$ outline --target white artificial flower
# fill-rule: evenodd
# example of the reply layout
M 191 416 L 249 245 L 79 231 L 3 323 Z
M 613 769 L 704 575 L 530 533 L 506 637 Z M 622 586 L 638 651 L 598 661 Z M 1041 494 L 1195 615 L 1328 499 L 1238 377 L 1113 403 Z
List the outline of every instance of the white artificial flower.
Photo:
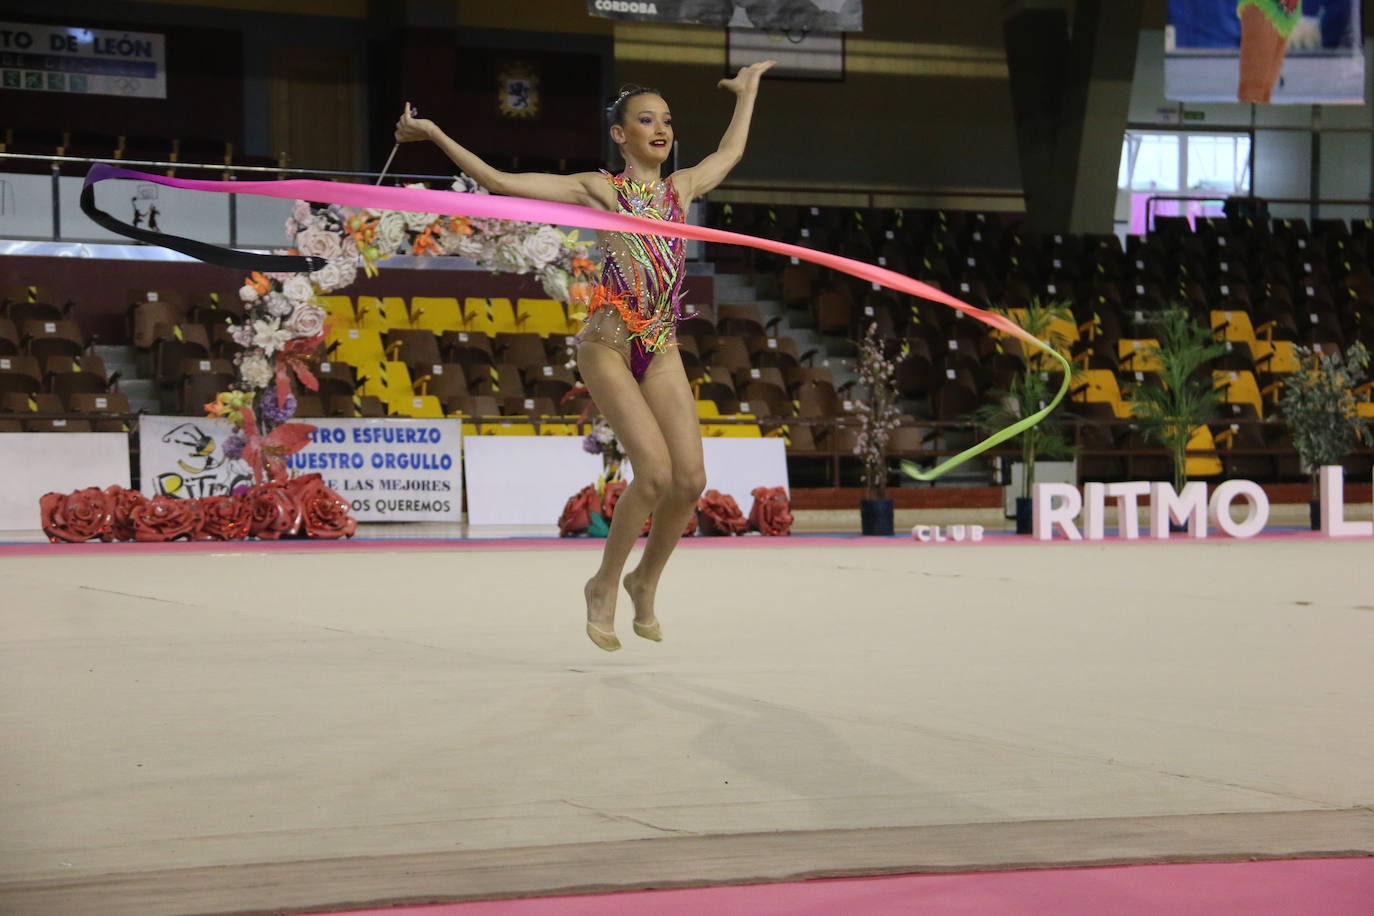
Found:
M 557 259 L 562 253 L 564 242 L 562 233 L 550 225 L 543 225 L 525 237 L 523 247 L 526 258 L 537 268 L 541 268 Z
M 245 303 L 251 303 L 258 300 L 259 295 L 255 287 L 251 285 L 245 285 L 240 288 L 239 293 L 240 299 Z
M 302 256 L 313 256 L 328 260 L 338 256 L 341 251 L 340 235 L 318 226 L 300 231 L 295 238 L 295 246 Z
M 269 315 L 276 317 L 283 317 L 290 314 L 294 307 L 290 299 L 280 292 L 273 291 L 268 293 L 264 299 L 265 309 Z
M 310 281 L 307 274 L 294 274 L 282 284 L 282 292 L 291 302 L 298 305 L 310 302 L 314 295 Z
M 439 215 L 434 213 L 414 212 L 404 212 L 404 217 L 406 229 L 410 232 L 415 233 L 420 233 L 424 231 L 434 222 L 439 218 Z
M 327 293 L 344 285 L 338 265 L 340 259 L 337 258 L 328 262 L 324 268 L 314 272 L 310 276 L 311 281 L 319 293 Z
M 388 257 L 395 254 L 404 240 L 406 228 L 405 214 L 397 211 L 385 211 L 380 217 L 374 237 L 377 248 L 383 257 Z
M 560 302 L 567 302 L 570 298 L 569 282 L 571 278 L 568 272 L 556 266 L 550 265 L 542 270 L 539 275 L 539 280 L 546 294 L 551 298 Z
M 349 286 L 355 281 L 358 268 L 357 264 L 358 260 L 356 254 L 352 255 L 346 254 L 332 261 L 330 266 L 338 272 L 339 281 L 331 288 L 336 289 Z
M 245 385 L 251 389 L 262 389 L 271 383 L 274 377 L 274 372 L 269 362 L 261 353 L 255 352 L 244 354 L 240 362 L 239 369 L 240 375 Z
M 259 319 L 252 322 L 253 338 L 253 344 L 261 349 L 265 355 L 269 357 L 282 348 L 293 336 L 291 332 L 282 327 L 279 319 Z
M 311 304 L 298 306 L 285 323 L 284 327 L 294 338 L 309 338 L 318 336 L 323 333 L 326 314 L 321 307 Z

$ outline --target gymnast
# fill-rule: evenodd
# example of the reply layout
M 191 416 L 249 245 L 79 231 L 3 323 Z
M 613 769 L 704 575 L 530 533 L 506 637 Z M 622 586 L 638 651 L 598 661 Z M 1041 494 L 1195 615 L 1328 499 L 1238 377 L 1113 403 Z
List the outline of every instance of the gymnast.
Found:
M 600 280 L 588 305 L 589 315 L 578 338 L 577 363 L 589 393 L 619 439 L 633 467 L 634 477 L 616 505 L 599 569 L 585 584 L 586 633 L 595 645 L 609 652 L 622 647 L 613 628 L 619 579 L 630 550 L 651 514 L 652 528 L 638 566 L 623 578 L 634 607 L 633 631 L 643 638 L 661 642 L 662 632 L 653 607 L 660 576 L 706 484 L 696 405 L 676 344 L 676 324 L 684 317 L 681 302 L 685 254 L 685 240 L 618 232 L 598 232 L 603 257 Z M 591 172 L 568 175 L 501 172 L 447 136 L 432 120 L 416 118 L 408 102 L 394 132 L 397 142 L 432 140 L 460 169 L 492 193 L 574 204 L 656 219 L 684 222 L 689 204 L 718 186 L 742 157 L 761 76 L 776 63 L 767 61 L 743 67 L 735 77 L 717 83 L 736 96 L 735 112 L 717 150 L 697 164 L 664 177 L 661 170 L 673 147 L 674 129 L 668 105 L 657 91 L 640 86 L 625 87 L 610 107 L 610 133 L 626 166 L 621 174 Z

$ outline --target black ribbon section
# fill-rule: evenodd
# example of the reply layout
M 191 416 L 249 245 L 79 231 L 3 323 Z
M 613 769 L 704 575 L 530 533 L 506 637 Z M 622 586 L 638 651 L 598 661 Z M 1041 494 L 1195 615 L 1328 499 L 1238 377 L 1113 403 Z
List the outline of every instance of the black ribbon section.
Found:
M 174 250 L 206 263 L 243 271 L 258 271 L 266 273 L 300 273 L 317 271 L 324 268 L 328 263 L 325 259 L 313 256 L 273 255 L 247 252 L 141 228 L 123 222 L 94 206 L 94 184 L 88 184 L 83 187 L 80 197 L 80 208 L 93 222 L 109 231 L 146 243 Z

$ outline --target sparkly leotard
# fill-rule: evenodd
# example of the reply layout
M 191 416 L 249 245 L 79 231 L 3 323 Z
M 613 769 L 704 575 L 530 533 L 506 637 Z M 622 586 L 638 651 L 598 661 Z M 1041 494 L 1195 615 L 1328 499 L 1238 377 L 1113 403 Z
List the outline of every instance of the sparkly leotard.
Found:
M 682 316 L 681 300 L 685 258 L 684 239 L 614 232 L 600 234 L 603 257 L 600 281 L 593 291 L 584 328 L 578 336 L 578 342 L 593 342 L 612 347 L 625 356 L 635 379 L 641 379 L 655 354 L 676 345 L 675 328 Z M 685 214 L 671 179 L 644 184 L 624 175 L 616 176 L 603 172 L 616 194 L 618 212 L 655 219 L 685 222 Z

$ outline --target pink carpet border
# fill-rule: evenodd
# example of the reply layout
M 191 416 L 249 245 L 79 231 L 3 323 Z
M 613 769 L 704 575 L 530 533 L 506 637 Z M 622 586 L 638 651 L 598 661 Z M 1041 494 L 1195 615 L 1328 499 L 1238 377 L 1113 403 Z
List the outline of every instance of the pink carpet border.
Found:
M 211 553 L 347 551 L 388 551 L 409 550 L 432 551 L 556 549 L 601 549 L 604 538 L 491 538 L 471 537 L 467 538 L 357 538 L 349 540 L 213 541 L 184 541 L 153 543 L 122 542 L 73 544 L 42 542 L 0 543 L 0 557 L 81 556 L 172 553 Z M 685 538 L 679 543 L 689 549 L 720 547 L 904 547 L 930 549 L 954 547 L 968 549 L 985 546 L 1102 546 L 1186 543 L 1194 544 L 1241 543 L 1248 541 L 1325 541 L 1374 540 L 1363 536 L 1329 538 L 1318 531 L 1298 530 L 1265 531 L 1250 539 L 1237 539 L 1221 535 L 1196 540 L 1180 534 L 1164 540 L 1145 536 L 1133 541 L 1114 536 L 1098 541 L 1070 540 L 1061 536 L 1047 542 L 1001 532 L 987 534 L 982 542 L 919 542 L 907 535 L 888 537 L 867 537 L 855 535 L 800 535 L 788 537 L 743 536 Z
M 1294 916 L 1368 916 L 1374 896 L 1374 857 L 1265 860 L 1248 862 L 1134 865 L 829 879 L 772 884 L 737 885 L 438 904 L 336 912 L 325 916 L 629 916 L 651 912 L 655 916 L 687 916 L 707 912 L 725 916 L 828 916 L 838 912 L 855 916 L 894 916 L 917 913 L 927 916 L 951 916 L 1054 913 L 1058 916 L 1157 916 L 1163 912 L 1175 916 Z

